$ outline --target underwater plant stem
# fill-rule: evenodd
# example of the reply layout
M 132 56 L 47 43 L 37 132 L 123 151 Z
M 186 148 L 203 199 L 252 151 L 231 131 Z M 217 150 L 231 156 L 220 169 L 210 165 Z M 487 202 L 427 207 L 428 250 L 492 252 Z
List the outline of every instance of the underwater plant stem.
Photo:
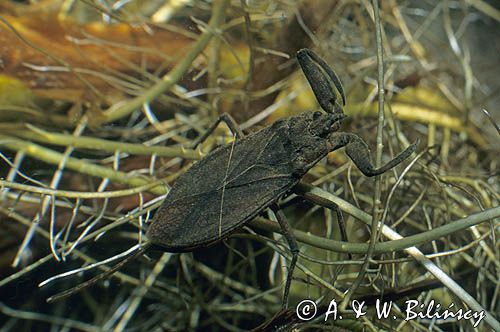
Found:
M 187 73 L 196 57 L 205 49 L 213 36 L 213 31 L 217 31 L 224 20 L 225 14 L 225 10 L 230 0 L 220 0 L 215 2 L 214 6 L 213 15 L 209 23 L 209 28 L 202 33 L 192 47 L 192 48 L 179 63 L 158 82 L 142 94 L 126 103 L 115 107 L 111 107 L 103 113 L 103 117 L 95 120 L 97 125 L 108 123 L 122 118 L 128 115 L 134 111 L 140 108 L 143 104 L 152 102 L 156 98 L 170 89 Z

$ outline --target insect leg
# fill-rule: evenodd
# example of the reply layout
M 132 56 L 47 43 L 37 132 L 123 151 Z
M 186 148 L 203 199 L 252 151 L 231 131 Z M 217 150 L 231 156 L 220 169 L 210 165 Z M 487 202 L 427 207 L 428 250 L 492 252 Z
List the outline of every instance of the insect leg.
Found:
M 297 52 L 297 59 L 320 105 L 325 112 L 330 113 L 337 113 L 342 112 L 342 107 L 346 103 L 346 99 L 343 87 L 341 81 L 333 70 L 324 60 L 311 50 L 307 49 L 302 49 Z M 336 92 L 332 87 L 332 83 L 340 94 L 342 99 L 342 105 L 337 102 Z
M 402 152 L 383 166 L 376 169 L 371 162 L 370 151 L 367 144 L 357 135 L 350 133 L 334 133 L 329 139 L 330 143 L 332 146 L 331 151 L 335 150 L 342 147 L 346 146 L 346 153 L 364 175 L 369 177 L 381 174 L 394 167 L 410 156 L 416 149 L 418 141 L 408 147 Z
M 331 209 L 334 211 L 337 217 L 337 221 L 339 226 L 340 233 L 342 241 L 347 242 L 348 242 L 348 240 L 345 222 L 342 212 L 338 206 L 338 205 L 334 203 Z M 352 257 L 351 253 L 348 253 L 348 257 L 351 261 Z
M 243 138 L 244 135 L 238 124 L 236 122 L 228 113 L 222 113 L 218 118 L 207 130 L 207 131 L 194 142 L 192 149 L 196 149 L 196 147 L 207 139 L 210 134 L 216 129 L 220 122 L 224 122 L 229 128 L 234 135 L 238 138 Z
M 286 308 L 288 307 L 288 300 L 291 283 L 295 266 L 298 258 L 299 250 L 295 237 L 292 232 L 292 230 L 284 214 L 276 203 L 270 208 L 274 211 L 279 224 L 288 243 L 292 254 L 292 259 L 289 266 L 284 292 L 283 301 L 283 307 Z

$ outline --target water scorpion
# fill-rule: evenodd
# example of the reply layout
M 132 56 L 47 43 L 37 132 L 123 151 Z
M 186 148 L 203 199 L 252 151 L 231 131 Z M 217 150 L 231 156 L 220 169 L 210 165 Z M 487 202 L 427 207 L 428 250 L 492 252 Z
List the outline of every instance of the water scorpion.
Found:
M 292 253 L 283 296 L 283 307 L 287 306 L 291 281 L 299 250 L 291 229 L 277 203 L 279 199 L 293 188 L 309 170 L 330 152 L 344 147 L 347 154 L 365 176 L 376 176 L 394 167 L 410 156 L 416 150 L 416 143 L 410 146 L 382 167 L 374 169 L 367 144 L 358 135 L 338 131 L 345 116 L 342 109 L 346 100 L 342 85 L 338 77 L 325 61 L 308 48 L 297 52 L 297 59 L 320 105 L 324 112 L 317 111 L 284 118 L 261 130 L 245 136 L 228 114 L 223 114 L 195 144 L 202 142 L 221 121 L 225 122 L 235 135 L 234 141 L 227 145 L 216 148 L 179 177 L 156 214 L 146 234 L 148 241 L 138 250 L 107 272 L 73 288 L 50 298 L 52 300 L 68 295 L 111 274 L 132 258 L 150 248 L 154 248 L 168 252 L 186 252 L 218 242 L 268 208 L 274 211 Z

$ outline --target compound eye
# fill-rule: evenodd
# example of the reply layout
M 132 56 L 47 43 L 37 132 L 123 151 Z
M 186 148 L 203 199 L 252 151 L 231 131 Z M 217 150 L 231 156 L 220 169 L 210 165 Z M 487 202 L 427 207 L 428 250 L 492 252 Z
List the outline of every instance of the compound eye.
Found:
M 315 111 L 313 114 L 313 118 L 314 120 L 318 119 L 321 115 L 322 113 L 319 111 Z

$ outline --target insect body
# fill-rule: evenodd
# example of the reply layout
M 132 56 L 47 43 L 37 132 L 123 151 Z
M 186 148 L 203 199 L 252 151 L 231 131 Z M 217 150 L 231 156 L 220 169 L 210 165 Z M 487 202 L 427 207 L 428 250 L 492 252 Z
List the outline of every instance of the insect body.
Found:
M 155 217 L 147 232 L 148 241 L 137 254 L 144 251 L 152 245 L 163 251 L 174 252 L 190 251 L 220 241 L 229 233 L 249 221 L 266 208 L 271 207 L 276 213 L 277 219 L 290 246 L 292 253 L 284 295 L 284 304 L 286 307 L 293 270 L 298 256 L 298 248 L 289 226 L 276 203 L 282 196 L 299 182 L 306 172 L 330 152 L 342 147 L 346 147 L 346 152 L 363 174 L 373 176 L 383 173 L 407 158 L 415 149 L 415 143 L 382 167 L 375 169 L 371 162 L 369 150 L 363 140 L 354 134 L 339 132 L 341 122 L 345 115 L 341 111 L 346 99 L 340 80 L 322 59 L 310 50 L 305 49 L 298 52 L 297 58 L 321 106 L 326 112 L 309 112 L 280 120 L 268 127 L 245 137 L 240 131 L 234 143 L 218 148 L 196 163 L 185 173 L 179 177 Z M 238 132 L 237 127 L 231 117 L 224 115 L 220 118 Z M 338 102 L 332 83 L 341 95 L 342 103 Z M 72 292 L 70 290 L 52 298 L 59 298 Z M 88 281 L 85 286 L 98 279 Z M 107 275 L 119 268 L 115 267 Z M 74 288 L 83 288 L 83 284 Z
M 237 139 L 231 144 L 217 149 L 198 162 L 177 180 L 157 214 L 157 218 L 148 229 L 147 236 L 152 244 L 166 251 L 183 252 L 220 241 L 225 235 L 249 221 L 267 207 L 273 207 L 293 255 L 284 292 L 284 305 L 286 306 L 292 273 L 298 256 L 298 246 L 283 215 L 277 208 L 276 201 L 299 182 L 306 172 L 330 152 L 343 147 L 359 169 L 367 176 L 374 176 L 382 173 L 395 166 L 408 157 L 416 149 L 413 144 L 395 158 L 379 169 L 375 169 L 372 164 L 368 147 L 364 141 L 354 134 L 338 132 L 342 119 L 346 116 L 341 111 L 346 99 L 339 79 L 327 63 L 310 50 L 305 49 L 298 52 L 297 58 L 321 106 L 327 112 L 309 112 L 277 121 L 272 125 L 246 137 Z M 336 87 L 342 98 L 342 105 L 338 102 L 331 83 Z M 225 114 L 226 120 L 231 127 L 231 118 Z
M 168 251 L 188 251 L 199 246 L 214 242 L 251 219 L 264 209 L 274 203 L 284 194 L 300 181 L 304 174 L 330 151 L 335 143 L 328 140 L 338 128 L 343 115 L 339 114 L 323 114 L 319 112 L 309 112 L 301 115 L 280 120 L 256 133 L 245 137 L 232 144 L 218 148 L 192 167 L 181 177 L 176 182 L 157 215 L 157 219 L 150 227 L 147 234 L 150 241 Z
M 338 89 L 342 97 L 343 105 L 345 98 L 343 90 L 338 78 L 322 59 L 310 50 L 305 49 L 298 52 L 297 58 L 323 109 L 332 113 L 309 112 L 279 120 L 270 126 L 213 151 L 178 178 L 149 229 L 147 235 L 151 243 L 168 251 L 182 252 L 219 241 L 222 237 L 256 216 L 259 212 L 275 203 L 280 197 L 297 184 L 306 172 L 330 152 L 345 146 L 348 155 L 366 176 L 372 176 L 380 174 L 395 166 L 408 157 L 416 149 L 413 144 L 391 161 L 379 169 L 374 169 L 371 162 L 369 150 L 363 140 L 354 134 L 338 132 L 342 120 L 345 116 L 328 81 L 329 78 Z

